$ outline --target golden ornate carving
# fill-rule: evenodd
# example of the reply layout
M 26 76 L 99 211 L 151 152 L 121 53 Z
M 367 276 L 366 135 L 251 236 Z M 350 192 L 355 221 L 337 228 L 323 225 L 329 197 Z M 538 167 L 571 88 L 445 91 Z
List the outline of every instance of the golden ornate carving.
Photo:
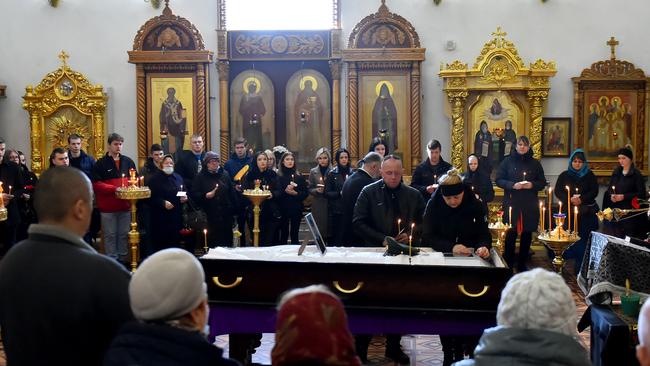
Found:
M 274 35 L 270 34 L 258 35 L 250 35 L 240 34 L 235 38 L 234 45 L 236 51 L 242 55 L 270 55 L 280 53 L 292 55 L 303 55 L 320 54 L 325 46 L 325 40 L 319 35 Z
M 467 70 L 467 63 L 462 63 L 461 61 L 457 60 L 456 60 L 451 63 L 452 64 L 447 64 L 446 67 L 447 70 L 457 70 L 461 71 L 463 70 Z
M 450 88 L 462 88 L 466 86 L 466 79 L 464 78 L 459 78 L 450 78 L 447 83 L 447 86 Z
M 538 59 L 533 63 L 530 64 L 530 69 L 533 70 L 551 70 L 551 71 L 556 69 L 556 65 L 554 61 L 546 62 L 542 59 Z
M 348 70 L 348 87 L 347 85 L 348 97 L 347 103 L 348 105 L 347 113 L 348 129 L 348 146 L 352 161 L 356 164 L 360 157 L 359 142 L 358 101 L 358 76 L 355 63 L 350 63 Z
M 530 105 L 530 116 L 531 124 L 529 132 L 529 138 L 533 153 L 534 158 L 541 159 L 542 127 L 542 121 L 543 103 L 548 97 L 548 90 L 535 90 L 533 91 L 528 91 L 527 95 Z
M 504 38 L 508 33 L 501 31 L 501 27 L 497 27 L 497 31 L 491 34 L 495 37 L 486 43 L 477 58 L 473 67 L 475 69 L 479 69 L 481 65 L 489 61 L 489 56 L 497 50 L 503 50 L 512 57 L 518 67 L 523 68 L 525 67 L 523 62 L 514 44 Z
M 387 6 L 383 2 L 376 13 L 367 16 L 358 23 L 350 34 L 348 44 L 348 48 L 372 48 L 393 47 L 416 48 L 420 48 L 420 41 L 417 33 L 411 23 L 402 17 L 389 11 Z
M 485 83 L 492 83 L 496 84 L 499 89 L 503 83 L 513 82 L 517 82 L 516 72 L 515 68 L 509 64 L 507 60 L 500 56 L 496 56 L 494 62 L 485 67 L 483 77 L 478 81 Z
M 63 65 L 56 70 L 47 74 L 36 87 L 27 86 L 23 104 L 23 108 L 29 112 L 30 117 L 32 168 L 38 175 L 44 169 L 43 158 L 52 148 L 67 146 L 67 137 L 72 133 L 80 134 L 84 139 L 84 147 L 89 154 L 98 158 L 103 155 L 103 139 L 105 128 L 103 118 L 107 104 L 107 98 L 101 85 L 92 86 L 84 75 L 71 69 L 67 63 L 69 56 L 63 51 L 58 55 Z
M 468 91 L 453 91 L 448 93 L 448 98 L 452 108 L 452 137 L 451 142 L 452 146 L 451 150 L 452 154 L 451 158 L 452 166 L 462 169 L 465 155 L 463 151 L 463 140 L 465 125 L 464 116 L 465 102 L 468 95 Z
M 531 85 L 538 88 L 549 88 L 549 82 L 548 77 L 544 76 L 538 76 L 534 77 L 531 77 Z
M 422 152 L 421 147 L 421 131 L 419 127 L 421 124 L 421 118 L 420 101 L 421 99 L 420 62 L 412 62 L 411 81 L 411 126 L 418 126 L 410 128 L 411 134 L 411 166 L 413 171 L 420 162 Z
M 178 37 L 178 48 L 182 45 L 181 39 L 186 37 L 191 49 L 204 50 L 204 44 L 200 33 L 194 25 L 186 19 L 182 17 L 174 15 L 167 3 L 162 15 L 150 19 L 139 29 L 134 40 L 133 46 L 133 50 L 141 50 L 145 49 L 145 42 L 153 42 L 150 40 L 156 40 L 155 44 L 148 43 L 151 48 L 158 48 L 169 47 L 176 44 L 176 37 Z M 173 28 L 169 28 L 169 24 L 174 24 Z M 152 37 L 157 34 L 161 36 Z M 177 34 L 178 30 L 182 34 Z M 165 33 L 164 37 L 161 33 Z

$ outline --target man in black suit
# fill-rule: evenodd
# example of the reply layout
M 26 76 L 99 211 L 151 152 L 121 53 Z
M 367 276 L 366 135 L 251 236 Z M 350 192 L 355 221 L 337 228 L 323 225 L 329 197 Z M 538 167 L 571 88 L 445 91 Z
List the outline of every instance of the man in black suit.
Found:
M 44 171 L 36 187 L 34 204 L 40 223 L 29 226 L 29 237 L 12 248 L 0 263 L 0 325 L 8 365 L 37 365 L 52 364 L 85 365 L 101 365 L 104 354 L 115 334 L 124 323 L 133 319 L 128 296 L 129 273 L 116 261 L 99 254 L 81 239 L 89 227 L 93 205 L 93 192 L 90 181 L 82 171 L 71 167 L 59 167 Z
M 343 186 L 341 195 L 343 204 L 343 229 L 345 233 L 343 243 L 333 243 L 336 245 L 342 244 L 346 246 L 362 246 L 363 240 L 359 239 L 354 232 L 352 223 L 354 207 L 361 191 L 365 186 L 374 182 L 380 175 L 380 170 L 382 158 L 377 152 L 370 152 L 363 159 L 364 163 L 362 167 L 356 170 L 345 182 Z

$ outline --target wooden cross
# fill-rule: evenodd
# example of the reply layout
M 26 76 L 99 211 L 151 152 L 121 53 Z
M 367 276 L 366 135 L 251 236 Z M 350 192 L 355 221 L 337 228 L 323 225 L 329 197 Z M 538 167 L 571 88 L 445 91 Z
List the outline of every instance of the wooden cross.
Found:
M 615 59 L 616 58 L 615 53 L 615 48 L 619 43 L 619 41 L 615 40 L 616 39 L 612 36 L 608 42 L 606 44 L 610 46 L 611 50 L 611 59 Z
M 67 60 L 69 57 L 69 56 L 66 52 L 62 50 L 58 57 L 61 61 L 62 62 L 64 67 L 67 66 Z

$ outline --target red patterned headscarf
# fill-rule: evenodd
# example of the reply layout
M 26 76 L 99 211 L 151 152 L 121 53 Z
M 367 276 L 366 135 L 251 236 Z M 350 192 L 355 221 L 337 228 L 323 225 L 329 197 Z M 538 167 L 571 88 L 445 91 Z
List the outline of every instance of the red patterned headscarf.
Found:
M 347 318 L 342 302 L 332 295 L 324 292 L 309 292 L 295 295 L 282 305 L 278 312 L 275 337 L 275 343 L 271 356 L 273 365 L 277 366 L 312 363 L 321 365 L 352 366 L 357 366 L 361 365 L 360 359 L 356 356 L 353 338 L 348 327 Z

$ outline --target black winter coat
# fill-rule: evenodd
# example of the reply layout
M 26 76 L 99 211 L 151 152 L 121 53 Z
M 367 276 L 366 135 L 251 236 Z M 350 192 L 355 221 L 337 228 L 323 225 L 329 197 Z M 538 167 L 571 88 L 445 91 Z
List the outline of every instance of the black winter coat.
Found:
M 301 215 L 304 207 L 303 202 L 309 194 L 307 182 L 305 178 L 294 170 L 286 172 L 282 175 L 278 175 L 278 188 L 281 193 L 278 197 L 278 204 L 283 216 L 288 217 L 293 217 L 299 215 Z M 290 195 L 285 192 L 286 187 L 293 181 L 298 186 L 294 188 L 298 195 Z
M 644 183 L 644 179 L 640 171 L 633 166 L 631 168 L 627 175 L 623 175 L 623 170 L 621 166 L 618 166 L 612 173 L 608 188 L 603 197 L 603 208 L 632 208 L 631 202 L 634 197 L 638 197 L 640 199 L 646 199 L 646 192 Z M 611 201 L 611 194 L 615 194 L 624 194 L 624 200 L 615 203 Z M 615 191 L 611 188 L 615 186 Z
M 215 173 L 210 173 L 204 163 L 203 171 L 195 178 L 193 185 L 191 195 L 192 200 L 199 205 L 203 209 L 207 216 L 208 221 L 221 221 L 223 218 L 235 215 L 237 207 L 237 199 L 233 184 L 229 174 L 225 171 L 223 167 L 219 167 Z M 212 199 L 206 198 L 206 194 L 214 189 L 218 183 L 219 186 Z
M 349 168 L 342 171 L 339 166 L 334 167 L 327 175 L 325 186 L 325 196 L 328 200 L 328 210 L 330 217 L 334 216 L 343 215 L 344 211 L 344 203 L 342 199 L 342 192 L 344 184 L 348 177 L 350 176 L 351 172 Z
M 0 164 L 0 180 L 3 184 L 2 185 L 3 192 L 9 194 L 10 187 L 11 185 L 11 193 L 14 197 L 10 202 L 3 202 L 8 211 L 8 219 L 3 224 L 10 226 L 14 226 L 20 224 L 20 213 L 18 203 L 21 199 L 25 184 L 24 183 L 22 172 L 19 166 L 12 162 L 9 162 Z
M 452 252 L 453 246 L 459 244 L 477 249 L 484 246 L 490 249 L 492 238 L 488 226 L 486 214 L 482 202 L 475 198 L 470 187 L 465 186 L 463 200 L 458 207 L 452 208 L 446 204 L 439 189 L 433 194 L 426 207 L 423 219 L 423 231 L 422 246 L 428 246 L 439 252 Z
M 176 246 L 180 243 L 180 231 L 182 228 L 182 205 L 177 194 L 181 189 L 182 179 L 179 175 L 175 173 L 168 175 L 160 170 L 150 178 L 149 185 L 151 192 L 151 197 L 148 201 L 151 217 L 151 234 L 154 247 L 161 249 Z M 165 208 L 164 201 L 169 201 L 174 207 L 169 210 Z
M 170 366 L 238 366 L 238 362 L 223 358 L 221 349 L 211 344 L 199 333 L 160 324 L 151 324 L 135 322 L 126 324 L 113 341 L 104 359 L 103 366 L 126 366 L 130 365 L 147 366 L 157 366 L 161 365 Z
M 450 164 L 442 159 L 442 156 L 436 166 L 431 165 L 429 158 L 426 159 L 417 166 L 413 174 L 411 182 L 411 186 L 420 192 L 425 200 L 427 200 L 432 196 L 427 191 L 427 186 L 437 183 L 437 179 L 448 172 L 452 168 Z
M 192 184 L 199 172 L 199 167 L 203 168 L 202 161 L 205 155 L 205 151 L 200 154 L 198 161 L 195 154 L 190 150 L 183 150 L 177 158 L 176 162 L 175 171 L 183 178 L 184 182 L 184 186 L 186 191 L 192 191 Z
M 492 182 L 490 179 L 489 175 L 485 173 L 481 170 L 479 164 L 479 169 L 473 172 L 469 171 L 463 175 L 463 183 L 470 188 L 471 192 L 478 195 L 481 202 L 484 208 L 485 212 L 487 212 L 487 203 L 493 201 L 495 195 Z
M 417 190 L 402 183 L 394 190 L 390 190 L 381 179 L 363 188 L 354 209 L 353 224 L 357 236 L 363 239 L 366 246 L 381 246 L 386 235 L 393 237 L 398 235 L 397 222 L 401 218 L 401 228 L 406 228 L 405 232 L 409 233 L 411 223 L 415 223 L 416 227 L 413 233 L 413 244 L 418 245 L 422 226 L 422 218 L 425 207 L 424 200 Z M 392 194 L 396 195 L 393 200 Z
M 583 177 L 579 177 L 575 174 L 571 173 L 568 170 L 561 173 L 556 182 L 554 190 L 554 195 L 562 202 L 563 208 L 567 208 L 567 197 L 566 186 L 569 186 L 571 198 L 576 192 L 576 188 L 578 188 L 577 194 L 580 194 L 581 204 L 579 207 L 579 217 L 585 215 L 595 215 L 599 208 L 595 200 L 599 189 L 596 177 L 590 169 Z M 574 213 L 573 208 L 571 208 L 571 215 Z
M 354 231 L 353 218 L 354 208 L 362 189 L 375 181 L 367 172 L 362 169 L 358 169 L 343 184 L 341 197 L 343 213 L 343 223 L 344 227 L 339 229 L 344 230 L 344 245 L 349 246 L 362 246 L 363 240 L 357 237 L 355 230 Z
M 537 193 L 545 188 L 546 180 L 543 169 L 539 161 L 533 158 L 531 148 L 526 154 L 522 155 L 517 152 L 512 154 L 501 163 L 497 171 L 496 180 L 496 184 L 504 190 L 504 196 L 502 209 L 504 213 L 503 218 L 504 223 L 509 223 L 509 208 L 512 207 L 512 219 L 514 228 L 520 213 L 523 217 L 523 232 L 531 232 L 537 230 L 539 222 L 539 204 Z M 523 173 L 526 172 L 526 180 L 532 183 L 532 189 L 527 189 L 515 190 L 513 187 L 516 182 L 523 181 Z

